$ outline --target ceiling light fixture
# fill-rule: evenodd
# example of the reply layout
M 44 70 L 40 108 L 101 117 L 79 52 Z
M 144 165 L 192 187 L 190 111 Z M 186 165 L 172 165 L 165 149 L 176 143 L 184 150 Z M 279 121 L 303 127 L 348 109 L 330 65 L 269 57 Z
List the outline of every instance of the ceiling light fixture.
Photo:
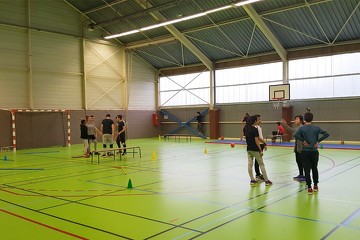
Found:
M 200 13 L 184 17 L 177 19 L 172 20 L 149 26 L 134 30 L 117 34 L 107 36 L 103 37 L 106 39 L 110 39 L 124 36 L 153 29 L 161 27 L 180 22 L 204 16 L 208 14 L 209 14 L 227 9 L 234 7 L 242 6 L 248 4 L 260 1 L 262 0 L 246 0 L 248 1 L 243 1 L 233 4 L 225 6 L 210 10 Z

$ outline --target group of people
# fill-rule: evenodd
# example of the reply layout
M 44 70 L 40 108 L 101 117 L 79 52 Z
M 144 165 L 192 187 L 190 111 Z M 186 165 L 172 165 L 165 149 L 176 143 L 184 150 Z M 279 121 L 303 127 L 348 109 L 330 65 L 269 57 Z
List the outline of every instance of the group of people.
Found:
M 111 115 L 107 114 L 105 119 L 103 119 L 101 124 L 100 131 L 95 125 L 94 120 L 94 116 L 86 116 L 85 119 L 81 120 L 80 129 L 80 138 L 83 139 L 84 149 L 83 147 L 84 157 L 88 158 L 90 155 L 91 149 L 90 145 L 93 144 L 94 152 L 95 154 L 99 154 L 97 150 L 97 134 L 100 134 L 102 137 L 103 148 L 106 149 L 108 144 L 110 148 L 113 148 L 114 139 L 119 149 L 120 148 L 123 147 L 123 152 L 120 154 L 125 155 L 126 153 L 126 132 L 127 128 L 124 120 L 122 115 L 117 115 L 116 118 L 117 132 L 114 121 L 111 119 Z M 109 151 L 107 154 L 105 153 L 101 156 L 106 157 L 106 155 L 113 155 L 113 152 Z
M 324 130 L 319 127 L 312 124 L 313 118 L 313 114 L 309 111 L 304 114 L 304 116 L 300 115 L 295 116 L 294 120 L 296 127 L 292 129 L 283 118 L 281 121 L 281 126 L 283 127 L 293 135 L 295 139 L 295 145 L 294 149 L 297 166 L 300 174 L 293 179 L 302 182 L 306 182 L 308 189 L 308 194 L 319 191 L 318 184 L 319 180 L 318 165 L 319 157 L 318 146 L 320 142 L 329 137 L 329 134 Z M 266 151 L 267 145 L 262 135 L 261 120 L 260 115 L 255 115 L 251 116 L 247 115 L 245 121 L 246 123 L 243 129 L 244 136 L 246 137 L 248 161 L 248 173 L 250 177 L 250 184 L 254 186 L 261 181 L 265 181 L 266 186 L 272 185 L 272 184 L 267 175 L 263 159 L 263 151 Z M 254 165 L 256 175 L 254 177 L 252 166 Z M 255 158 L 255 164 L 253 163 Z

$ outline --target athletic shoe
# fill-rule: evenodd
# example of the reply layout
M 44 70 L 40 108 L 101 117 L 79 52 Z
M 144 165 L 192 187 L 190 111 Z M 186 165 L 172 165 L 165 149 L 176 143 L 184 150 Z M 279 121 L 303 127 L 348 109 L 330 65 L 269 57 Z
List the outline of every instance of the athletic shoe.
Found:
M 100 155 L 100 153 L 98 152 L 93 153 L 96 155 Z
M 273 184 L 270 180 L 266 180 L 268 181 L 265 181 L 265 186 L 268 186 Z
M 126 155 L 126 152 L 124 152 L 123 151 L 122 156 Z
M 315 185 L 314 188 L 314 192 L 318 192 L 318 190 L 319 190 L 317 185 Z
M 102 157 L 106 157 L 106 156 L 105 152 L 102 156 Z
M 265 180 L 263 176 L 264 175 L 260 175 L 256 176 L 255 180 L 256 178 L 256 181 L 264 181 Z
M 250 183 L 250 185 L 254 186 L 255 185 L 258 183 L 256 180 L 251 180 Z
M 308 188 L 308 195 L 312 195 L 313 194 L 313 190 L 310 186 L 310 188 Z
M 301 177 L 304 177 L 301 175 L 297 175 L 299 176 L 293 177 L 293 180 L 298 181 L 300 181 Z
M 299 180 L 299 182 L 303 183 L 307 181 L 306 180 L 305 176 L 302 176 Z

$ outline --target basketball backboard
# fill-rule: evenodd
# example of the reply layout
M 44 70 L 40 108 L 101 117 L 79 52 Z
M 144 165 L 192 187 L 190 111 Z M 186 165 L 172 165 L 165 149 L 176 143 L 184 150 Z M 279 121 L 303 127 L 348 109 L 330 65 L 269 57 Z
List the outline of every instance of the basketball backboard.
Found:
M 286 100 L 290 100 L 290 84 L 280 84 L 278 85 L 269 85 L 269 101 L 277 101 L 282 100 L 280 101 Z

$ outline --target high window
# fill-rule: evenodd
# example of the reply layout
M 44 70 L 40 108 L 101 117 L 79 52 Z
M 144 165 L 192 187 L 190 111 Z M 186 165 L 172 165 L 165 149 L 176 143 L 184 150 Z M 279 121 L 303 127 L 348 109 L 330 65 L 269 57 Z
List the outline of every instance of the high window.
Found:
M 360 59 L 360 53 L 352 53 L 348 54 L 341 54 L 337 55 L 311 58 L 289 61 L 289 81 L 290 85 L 291 99 L 304 99 L 325 98 L 348 97 L 360 96 L 360 69 L 359 65 Z

